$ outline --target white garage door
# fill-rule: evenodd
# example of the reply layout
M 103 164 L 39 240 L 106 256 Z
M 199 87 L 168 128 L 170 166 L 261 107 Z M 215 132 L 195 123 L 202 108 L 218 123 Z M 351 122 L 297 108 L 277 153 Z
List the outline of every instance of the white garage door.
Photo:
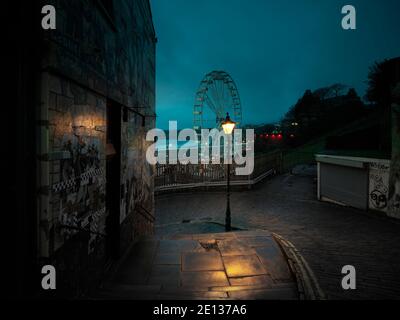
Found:
M 324 163 L 320 163 L 320 196 L 343 203 L 350 206 L 366 210 L 368 207 L 368 171 L 365 169 L 356 168 L 330 164 Z

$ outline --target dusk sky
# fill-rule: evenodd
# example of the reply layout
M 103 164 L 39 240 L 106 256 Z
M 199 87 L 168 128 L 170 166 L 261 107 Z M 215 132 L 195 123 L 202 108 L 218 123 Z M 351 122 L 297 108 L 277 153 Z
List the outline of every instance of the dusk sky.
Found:
M 335 83 L 342 83 L 355 88 L 361 97 L 365 95 L 368 68 L 376 61 L 400 56 L 400 0 L 352 0 L 348 1 L 330 0 L 317 1 L 309 0 L 151 0 L 153 15 L 158 40 L 157 49 L 157 127 L 166 129 L 170 120 L 177 120 L 179 128 L 189 128 L 193 126 L 193 107 L 197 88 L 204 75 L 213 70 L 223 70 L 229 73 L 236 82 L 241 97 L 244 124 L 257 124 L 278 121 L 308 88 L 312 90 Z M 341 7 L 350 3 L 357 9 L 357 30 L 344 31 L 341 27 Z

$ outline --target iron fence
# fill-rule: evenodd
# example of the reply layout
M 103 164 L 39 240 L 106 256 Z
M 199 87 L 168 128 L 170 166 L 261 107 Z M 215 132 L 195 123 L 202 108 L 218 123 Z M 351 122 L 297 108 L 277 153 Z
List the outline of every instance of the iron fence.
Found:
M 214 186 L 225 186 L 227 175 L 227 169 L 225 164 L 179 164 L 157 164 L 155 170 L 155 187 L 156 191 L 172 190 L 201 187 Z M 283 161 L 282 152 L 277 151 L 272 153 L 257 155 L 254 160 L 254 169 L 251 175 L 240 176 L 235 174 L 236 164 L 230 165 L 231 185 L 245 185 L 250 186 L 258 182 L 269 175 L 282 171 L 282 165 Z

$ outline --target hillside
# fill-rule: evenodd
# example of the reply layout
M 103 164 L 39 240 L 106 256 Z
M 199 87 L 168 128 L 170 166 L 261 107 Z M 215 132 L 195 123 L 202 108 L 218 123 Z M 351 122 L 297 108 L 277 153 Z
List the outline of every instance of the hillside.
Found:
M 296 164 L 307 163 L 313 163 L 315 160 L 315 154 L 317 153 L 334 154 L 348 156 L 382 158 L 389 158 L 390 155 L 380 150 L 362 149 L 342 150 L 338 149 L 334 150 L 326 150 L 326 143 L 328 138 L 334 136 L 344 136 L 365 130 L 373 130 L 372 128 L 380 125 L 381 118 L 378 113 L 374 113 L 365 118 L 357 120 L 342 127 L 334 130 L 308 142 L 303 145 L 293 149 L 288 149 L 284 150 L 284 162 L 283 164 L 284 170 L 288 170 Z

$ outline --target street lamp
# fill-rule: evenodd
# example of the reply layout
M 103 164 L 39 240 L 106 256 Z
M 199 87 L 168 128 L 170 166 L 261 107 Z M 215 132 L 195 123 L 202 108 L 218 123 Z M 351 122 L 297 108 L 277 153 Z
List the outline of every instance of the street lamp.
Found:
M 230 163 L 231 159 L 229 159 L 227 169 L 227 203 L 225 221 L 225 230 L 227 231 L 231 231 L 231 221 L 230 200 Z M 228 112 L 225 121 L 221 123 L 224 132 L 226 136 L 231 136 L 236 124 L 235 122 L 230 119 L 229 114 Z M 228 139 L 229 156 L 231 157 L 231 150 L 230 139 Z

